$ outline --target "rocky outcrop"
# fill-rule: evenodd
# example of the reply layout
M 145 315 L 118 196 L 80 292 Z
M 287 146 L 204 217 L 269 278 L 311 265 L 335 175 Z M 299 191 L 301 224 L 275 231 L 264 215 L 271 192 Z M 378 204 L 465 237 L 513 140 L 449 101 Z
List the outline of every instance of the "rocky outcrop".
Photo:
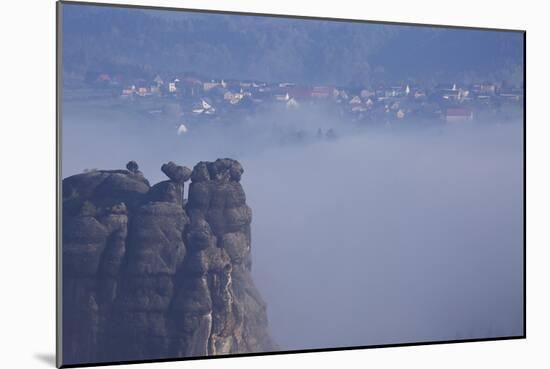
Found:
M 243 170 L 237 160 L 219 159 L 214 162 L 200 162 L 191 170 L 171 162 L 163 165 L 161 169 L 169 179 L 151 186 L 139 170 L 136 162 L 128 162 L 127 170 L 93 171 L 66 178 L 63 182 L 63 313 L 63 356 L 65 364 L 113 361 L 143 360 L 238 353 L 273 351 L 275 347 L 268 333 L 266 307 L 251 278 L 251 214 L 240 180 Z M 184 184 L 191 178 L 188 199 L 184 199 Z

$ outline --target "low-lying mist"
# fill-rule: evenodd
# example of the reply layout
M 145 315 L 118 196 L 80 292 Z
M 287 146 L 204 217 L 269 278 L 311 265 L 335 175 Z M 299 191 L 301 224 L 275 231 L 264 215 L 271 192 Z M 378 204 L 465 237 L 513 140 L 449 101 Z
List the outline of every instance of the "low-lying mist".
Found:
M 230 157 L 240 160 L 245 170 L 242 181 L 252 213 L 253 276 L 267 304 L 272 334 L 282 349 L 297 349 L 519 335 L 523 334 L 523 133 L 521 123 L 497 124 L 437 125 L 429 127 L 360 129 L 319 111 L 294 114 L 277 112 L 228 124 L 217 122 L 188 125 L 188 133 L 176 135 L 180 121 L 157 126 L 146 119 L 128 119 L 123 116 L 100 116 L 93 112 L 67 107 L 63 119 L 63 177 L 91 168 L 122 168 L 130 160 L 135 160 L 152 183 L 163 180 L 160 165 L 171 160 L 190 167 L 202 160 Z M 315 135 L 319 128 L 336 130 L 339 138 L 330 140 Z
M 243 162 L 248 172 L 244 178 L 249 203 L 254 209 L 253 243 L 255 263 L 253 269 L 257 283 L 268 301 L 273 334 L 286 349 L 342 346 L 516 335 L 522 335 L 522 185 L 521 132 L 515 127 L 492 127 L 488 129 L 446 130 L 436 135 L 409 133 L 401 136 L 378 134 L 371 137 L 353 137 L 300 149 L 277 150 Z

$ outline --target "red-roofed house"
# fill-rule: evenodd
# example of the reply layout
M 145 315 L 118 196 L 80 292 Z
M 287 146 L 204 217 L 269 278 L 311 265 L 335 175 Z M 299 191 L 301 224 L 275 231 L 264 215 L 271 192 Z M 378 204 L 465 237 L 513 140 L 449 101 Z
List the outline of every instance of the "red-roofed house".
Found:
M 320 86 L 315 86 L 317 87 L 313 87 L 311 94 L 312 97 L 321 98 L 326 98 L 330 97 L 333 93 L 333 89 L 332 87 Z
M 307 87 L 295 86 L 288 88 L 287 91 L 290 97 L 301 100 L 305 100 L 311 97 L 312 95 L 312 89 Z
M 445 116 L 445 120 L 448 122 L 463 122 L 472 121 L 473 119 L 473 112 L 471 109 L 465 108 L 447 108 Z

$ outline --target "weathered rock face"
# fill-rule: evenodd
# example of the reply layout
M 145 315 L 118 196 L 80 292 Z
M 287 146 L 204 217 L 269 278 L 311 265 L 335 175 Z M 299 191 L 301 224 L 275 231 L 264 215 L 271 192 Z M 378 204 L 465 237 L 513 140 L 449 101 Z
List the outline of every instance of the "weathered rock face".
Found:
M 191 170 L 171 162 L 162 166 L 162 171 L 170 178 L 151 187 L 134 162 L 127 163 L 127 170 L 95 171 L 72 176 L 63 180 L 63 355 L 65 364 L 171 358 L 235 353 L 272 351 L 276 348 L 268 334 L 266 307 L 250 276 L 251 262 L 251 214 L 240 180 L 243 170 L 237 160 L 219 159 L 214 162 L 200 162 Z M 184 201 L 184 183 L 191 179 L 188 199 Z

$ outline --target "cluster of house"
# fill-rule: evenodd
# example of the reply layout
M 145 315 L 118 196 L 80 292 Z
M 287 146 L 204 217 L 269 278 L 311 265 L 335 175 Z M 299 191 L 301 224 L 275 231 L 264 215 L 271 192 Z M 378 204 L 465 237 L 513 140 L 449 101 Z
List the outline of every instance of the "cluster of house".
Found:
M 441 119 L 450 122 L 456 122 L 473 120 L 476 112 L 485 109 L 494 109 L 506 104 L 520 104 L 523 100 L 523 89 L 494 83 L 480 83 L 461 85 L 455 83 L 438 85 L 430 88 L 412 84 L 381 85 L 374 88 L 341 88 L 333 86 L 306 86 L 288 82 L 270 83 L 257 81 L 219 80 L 204 80 L 194 77 L 173 78 L 165 80 L 158 75 L 150 81 L 140 80 L 122 89 L 120 97 L 124 99 L 146 98 L 152 96 L 174 99 L 181 103 L 184 113 L 200 116 L 216 116 L 227 112 L 251 110 L 268 103 L 284 104 L 288 109 L 295 109 L 305 104 L 320 102 L 329 102 L 335 105 L 342 114 L 349 114 L 356 119 L 375 120 L 389 118 L 399 120 L 411 117 L 417 117 Z

